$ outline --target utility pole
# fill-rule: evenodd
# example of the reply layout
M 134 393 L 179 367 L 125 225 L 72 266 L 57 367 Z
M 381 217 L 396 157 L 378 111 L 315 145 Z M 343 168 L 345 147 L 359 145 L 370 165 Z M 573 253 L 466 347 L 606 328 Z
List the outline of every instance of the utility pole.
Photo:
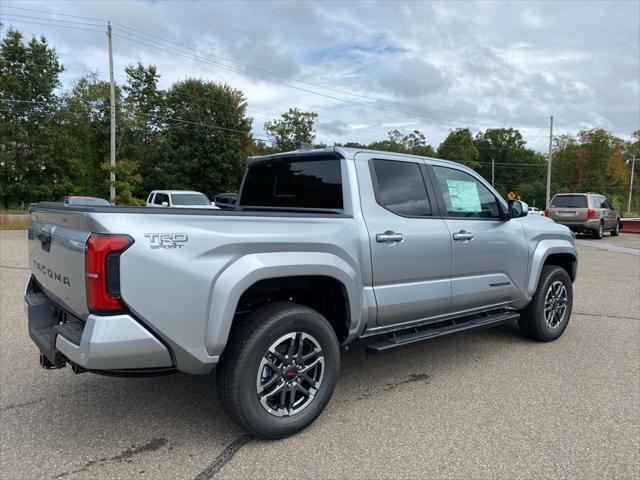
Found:
M 549 142 L 548 159 L 546 189 L 546 202 L 545 204 L 548 209 L 550 201 L 551 177 L 552 157 L 552 149 L 553 127 L 553 116 L 550 116 L 550 131 Z
M 110 163 L 111 167 L 110 176 L 110 202 L 115 203 L 116 191 L 114 181 L 115 183 L 116 148 L 116 118 L 115 95 L 115 86 L 113 66 L 112 41 L 112 28 L 109 21 L 107 24 L 108 48 L 110 79 Z
M 635 154 L 632 155 L 631 166 L 631 174 L 630 179 L 629 194 L 628 199 L 627 214 L 631 209 L 632 196 L 635 164 Z
M 495 163 L 494 159 L 492 156 L 491 163 L 491 185 L 494 186 L 495 174 L 495 169 L 494 171 Z

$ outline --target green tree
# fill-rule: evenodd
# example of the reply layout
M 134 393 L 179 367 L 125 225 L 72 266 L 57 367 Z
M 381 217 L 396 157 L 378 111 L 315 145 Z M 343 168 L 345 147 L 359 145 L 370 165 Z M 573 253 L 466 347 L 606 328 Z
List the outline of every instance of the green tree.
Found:
M 494 186 L 504 195 L 511 191 L 515 192 L 531 205 L 540 206 L 545 205 L 546 179 L 544 175 L 546 166 L 546 159 L 543 155 L 528 148 L 522 134 L 515 128 L 494 128 L 482 131 L 477 134 L 474 142 L 478 150 L 479 173 L 489 180 L 491 179 L 491 163 L 494 162 Z
M 268 137 L 272 138 L 273 146 L 275 152 L 297 150 L 302 142 L 313 143 L 315 136 L 314 128 L 318 117 L 318 113 L 301 111 L 296 108 L 290 108 L 287 112 L 282 114 L 280 118 L 269 121 L 264 124 L 264 129 Z
M 159 169 L 168 162 L 168 153 L 165 140 L 166 126 L 166 92 L 158 88 L 159 75 L 155 66 L 151 65 L 146 67 L 139 62 L 136 66 L 130 65 L 125 68 L 127 79 L 123 89 L 125 96 L 123 102 L 124 115 L 126 116 L 128 125 L 119 153 L 125 158 L 135 158 L 142 178 L 140 182 L 135 183 L 134 192 L 135 196 L 139 198 L 147 197 L 148 192 L 156 188 L 157 178 L 163 174 Z
M 576 137 L 566 135 L 554 138 L 554 147 L 552 181 L 553 192 L 564 191 L 572 191 L 583 192 L 592 191 L 604 194 L 613 199 L 613 203 L 617 206 L 626 208 L 625 198 L 628 192 L 629 173 L 629 167 L 625 162 L 633 142 L 626 142 L 603 129 L 594 129 L 579 132 Z
M 82 77 L 76 82 L 70 92 L 65 95 L 59 112 L 60 122 L 57 128 L 56 144 L 58 153 L 58 164 L 68 173 L 68 187 L 65 193 L 93 195 L 103 197 L 108 197 L 107 176 L 101 165 L 110 158 L 110 104 L 109 83 L 98 79 L 96 74 L 90 74 Z M 116 88 L 116 118 L 117 132 L 116 143 L 117 147 L 116 158 L 120 158 L 129 127 L 127 120 L 121 109 L 122 103 L 121 90 Z
M 477 170 L 480 166 L 478 162 L 479 152 L 475 145 L 473 136 L 469 128 L 457 128 L 452 130 L 438 148 L 438 157 L 444 159 L 458 162 Z
M 108 160 L 101 164 L 101 169 L 107 173 L 114 172 L 116 180 L 113 183 L 108 180 L 105 181 L 105 187 L 115 186 L 116 192 L 116 204 L 133 205 L 143 205 L 145 201 L 134 196 L 134 191 L 142 182 L 142 177 L 138 172 L 139 168 L 139 164 L 133 160 L 123 159 L 118 159 L 114 168 Z
M 402 145 L 405 151 L 410 154 L 414 155 L 431 157 L 435 157 L 436 153 L 432 146 L 427 143 L 425 135 L 421 132 L 417 130 L 414 130 L 408 133 L 400 132 L 398 129 L 388 132 L 389 139 L 395 143 Z
M 426 138 L 423 133 L 417 130 L 407 133 L 402 132 L 396 129 L 388 132 L 388 139 L 374 142 L 365 147 L 373 150 L 388 151 L 422 156 L 435 157 L 436 155 L 434 149 L 426 143 Z M 349 147 L 349 144 L 344 145 Z M 357 146 L 359 144 L 352 144 Z
M 9 27 L 0 44 L 0 97 L 5 101 L 0 104 L 0 197 L 5 208 L 42 199 L 50 199 L 59 192 L 60 172 L 56 167 L 52 143 L 56 122 L 55 115 L 58 99 L 54 91 L 60 84 L 59 75 L 63 70 L 54 49 L 50 47 L 45 37 L 33 37 L 26 45 L 21 33 Z
M 252 147 L 252 142 L 250 133 L 252 121 L 246 117 L 246 100 L 243 93 L 227 85 L 195 79 L 190 79 L 174 84 L 168 91 L 166 97 L 166 144 L 169 152 L 166 162 L 159 163 L 155 178 L 156 188 L 181 188 L 201 191 L 210 197 L 222 191 L 237 190 L 245 165 L 245 160 Z

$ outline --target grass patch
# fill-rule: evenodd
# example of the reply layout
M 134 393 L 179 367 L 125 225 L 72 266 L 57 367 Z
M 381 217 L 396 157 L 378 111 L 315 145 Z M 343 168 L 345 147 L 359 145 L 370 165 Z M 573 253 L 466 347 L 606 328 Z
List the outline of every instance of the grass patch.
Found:
M 30 224 L 30 221 L 8 221 L 0 220 L 0 230 L 27 230 Z
M 5 214 L 29 214 L 29 211 L 25 209 L 26 210 L 18 209 L 0 209 L 0 215 Z

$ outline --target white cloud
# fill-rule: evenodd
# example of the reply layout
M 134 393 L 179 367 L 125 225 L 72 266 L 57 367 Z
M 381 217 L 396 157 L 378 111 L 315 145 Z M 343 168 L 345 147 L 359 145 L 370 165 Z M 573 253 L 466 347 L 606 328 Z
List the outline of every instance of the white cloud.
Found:
M 434 146 L 455 126 L 468 126 L 475 130 L 495 126 L 520 126 L 534 145 L 546 125 L 546 118 L 522 118 L 510 120 L 506 117 L 556 117 L 557 131 L 573 133 L 580 129 L 603 126 L 625 137 L 640 126 L 640 8 L 639 2 L 554 2 L 552 9 L 547 2 L 252 2 L 123 2 L 21 1 L 3 0 L 0 9 L 2 16 L 19 14 L 54 18 L 47 11 L 114 21 L 114 58 L 119 82 L 125 65 L 139 61 L 157 65 L 163 87 L 189 76 L 227 82 L 246 93 L 257 135 L 268 118 L 293 106 L 319 112 L 318 139 L 325 142 L 368 141 L 385 137 L 387 129 L 421 129 Z M 15 22 L 24 33 L 45 33 L 69 70 L 63 77 L 66 87 L 85 70 L 97 70 L 104 79 L 107 71 L 106 36 L 102 33 Z M 216 56 L 207 57 L 191 50 L 187 55 L 209 60 L 211 64 L 177 55 L 167 43 L 121 28 L 119 24 Z M 238 64 L 250 65 L 307 82 L 298 83 Z M 32 8 L 44 13 L 14 10 L 9 7 Z M 69 17 L 56 18 L 83 22 Z M 297 85 L 298 90 L 281 84 Z

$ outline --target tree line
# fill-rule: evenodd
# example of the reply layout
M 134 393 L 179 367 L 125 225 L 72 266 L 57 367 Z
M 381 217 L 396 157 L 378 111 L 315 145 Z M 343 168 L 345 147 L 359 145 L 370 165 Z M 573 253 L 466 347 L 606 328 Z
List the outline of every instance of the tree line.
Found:
M 242 91 L 225 84 L 192 78 L 174 83 L 166 90 L 159 88 L 160 75 L 155 66 L 138 64 L 125 67 L 126 81 L 116 87 L 117 161 L 115 169 L 118 204 L 141 204 L 152 189 L 191 189 L 201 191 L 211 197 L 220 192 L 238 190 L 247 156 L 297 149 L 302 141 L 319 146 L 314 137 L 319 114 L 291 107 L 279 117 L 264 124 L 265 138 L 252 137 L 253 119 L 248 115 L 246 98 Z M 0 44 L 0 203 L 5 209 L 19 207 L 34 201 L 59 199 L 68 194 L 108 197 L 110 114 L 109 84 L 92 73 L 79 77 L 70 89 L 62 91 L 60 78 L 64 67 L 44 36 L 27 39 L 18 31 L 9 27 Z M 503 194 L 513 191 L 530 204 L 544 206 L 546 182 L 546 156 L 529 147 L 520 132 L 513 128 L 490 128 L 475 133 L 468 127 L 452 129 L 442 143 L 434 148 L 420 131 L 389 131 L 387 138 L 367 144 L 346 143 L 342 146 L 382 150 L 447 159 L 466 164 L 491 181 L 494 163 L 494 185 Z M 631 170 L 625 161 L 633 152 L 640 158 L 640 129 L 632 133 L 631 140 L 620 139 L 604 129 L 594 129 L 571 135 L 560 135 L 553 138 L 552 191 L 597 191 L 607 195 L 618 207 L 625 207 Z M 639 210 L 637 193 L 631 209 Z

